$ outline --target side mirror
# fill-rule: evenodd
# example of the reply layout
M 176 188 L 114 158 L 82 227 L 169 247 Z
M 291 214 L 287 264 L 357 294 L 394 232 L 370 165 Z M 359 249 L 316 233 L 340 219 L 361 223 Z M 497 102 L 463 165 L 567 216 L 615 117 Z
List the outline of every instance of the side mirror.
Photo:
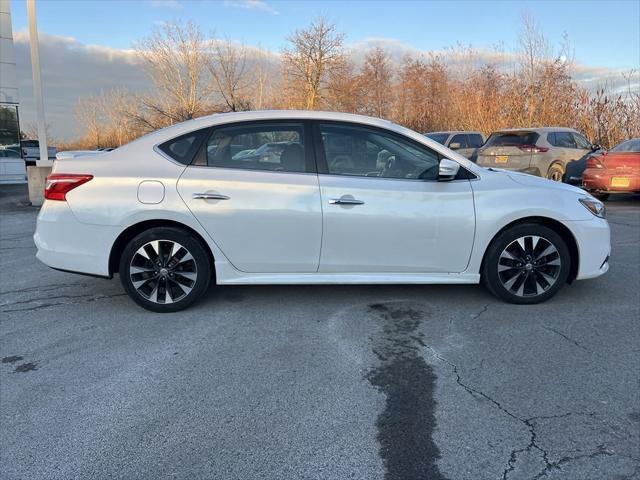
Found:
M 600 150 L 602 147 L 598 144 L 592 144 L 591 147 L 591 151 L 594 152 Z
M 454 143 L 450 143 L 449 147 L 451 150 L 455 150 L 460 149 L 461 145 L 459 142 L 452 142 Z
M 460 166 L 457 162 L 444 158 L 439 162 L 438 181 L 449 181 L 453 180 L 456 176 L 460 168 Z

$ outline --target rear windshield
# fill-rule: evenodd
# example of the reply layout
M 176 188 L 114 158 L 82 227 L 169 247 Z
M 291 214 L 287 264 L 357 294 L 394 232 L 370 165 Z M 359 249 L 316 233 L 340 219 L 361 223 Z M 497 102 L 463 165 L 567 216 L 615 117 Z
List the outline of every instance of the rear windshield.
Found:
M 491 135 L 485 144 L 485 146 L 511 146 L 534 145 L 539 137 L 539 133 L 528 131 L 523 131 L 519 132 L 496 132 Z
M 446 141 L 449 136 L 448 132 L 443 134 L 437 133 L 439 134 L 425 134 L 426 137 L 431 139 L 439 143 L 444 145 Z
M 622 143 L 614 147 L 609 151 L 613 152 L 640 152 L 640 139 L 633 139 Z

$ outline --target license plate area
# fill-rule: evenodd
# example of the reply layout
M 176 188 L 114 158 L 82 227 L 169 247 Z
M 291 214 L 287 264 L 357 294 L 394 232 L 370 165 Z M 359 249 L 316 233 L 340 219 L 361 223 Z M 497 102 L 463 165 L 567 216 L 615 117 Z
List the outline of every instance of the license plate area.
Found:
M 611 187 L 629 187 L 630 185 L 630 179 L 627 177 L 612 177 L 610 183 Z
M 504 164 L 508 162 L 508 158 L 510 158 L 506 155 L 499 155 L 495 157 L 495 163 L 502 164 Z

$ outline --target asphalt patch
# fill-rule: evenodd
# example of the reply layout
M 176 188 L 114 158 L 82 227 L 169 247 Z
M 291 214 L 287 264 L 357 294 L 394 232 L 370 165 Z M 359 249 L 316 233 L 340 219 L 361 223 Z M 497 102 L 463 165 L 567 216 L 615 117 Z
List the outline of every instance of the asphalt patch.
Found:
M 29 362 L 29 363 L 20 364 L 14 369 L 14 373 L 24 373 L 32 371 L 37 370 L 37 363 L 33 362 Z
M 437 378 L 432 369 L 419 354 L 420 347 L 424 345 L 423 335 L 419 330 L 420 323 L 427 315 L 424 311 L 400 302 L 369 304 L 369 311 L 382 321 L 382 333 L 372 338 L 373 350 L 380 363 L 368 373 L 367 380 L 387 396 L 385 408 L 379 415 L 376 422 L 381 457 L 385 468 L 385 480 L 446 480 L 436 465 L 441 455 L 432 438 L 436 424 L 434 392 Z
M 15 355 L 13 356 L 2 357 L 1 363 L 5 364 L 6 363 L 12 364 L 19 361 L 23 360 L 23 358 L 24 357 Z

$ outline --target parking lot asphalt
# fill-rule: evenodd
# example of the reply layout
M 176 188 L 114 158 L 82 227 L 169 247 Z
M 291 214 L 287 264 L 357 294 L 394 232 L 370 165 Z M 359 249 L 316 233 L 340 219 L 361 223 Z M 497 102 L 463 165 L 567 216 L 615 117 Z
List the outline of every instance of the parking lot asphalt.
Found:
M 217 479 L 621 479 L 640 478 L 640 197 L 607 201 L 613 248 L 609 274 L 565 287 L 553 300 L 535 307 L 503 304 L 478 286 L 248 286 L 214 287 L 204 301 L 181 313 L 162 315 L 144 311 L 127 298 L 117 278 L 111 281 L 57 272 L 36 261 L 32 237 L 38 210 L 24 205 L 24 187 L 0 186 L 0 463 L 2 479 L 142 478 Z

